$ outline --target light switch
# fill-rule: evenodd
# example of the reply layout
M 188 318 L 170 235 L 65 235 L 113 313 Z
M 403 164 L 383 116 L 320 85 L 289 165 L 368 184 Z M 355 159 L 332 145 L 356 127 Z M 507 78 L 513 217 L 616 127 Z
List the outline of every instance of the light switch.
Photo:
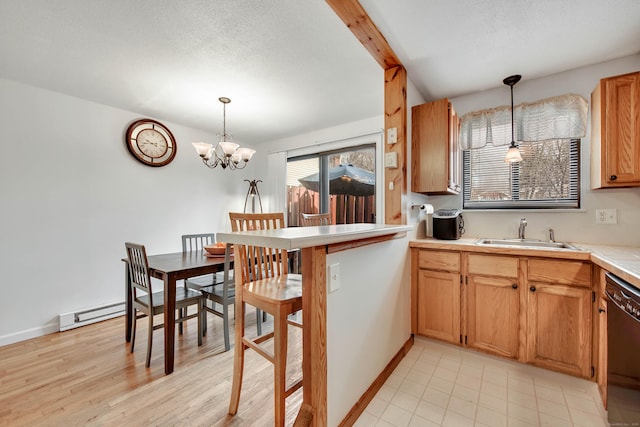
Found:
M 385 153 L 385 167 L 387 168 L 391 168 L 393 169 L 398 167 L 398 153 L 396 152 L 388 152 L 390 153 Z
M 393 144 L 397 143 L 397 128 L 395 127 L 393 128 L 391 128 L 387 129 L 387 143 L 389 144 Z

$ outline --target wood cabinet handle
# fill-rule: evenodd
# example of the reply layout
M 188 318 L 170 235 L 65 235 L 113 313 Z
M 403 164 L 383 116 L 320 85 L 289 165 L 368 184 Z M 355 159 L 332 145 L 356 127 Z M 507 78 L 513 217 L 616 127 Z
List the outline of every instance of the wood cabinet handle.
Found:
M 531 286 L 530 289 L 531 292 L 535 292 L 536 291 L 536 287 L 535 286 Z
M 518 284 L 514 283 L 513 285 L 512 283 L 512 288 L 515 289 L 519 288 L 518 287 Z
M 606 311 L 606 310 L 600 307 L 599 309 L 598 307 L 598 312 L 601 313 L 605 313 Z
M 617 175 L 611 175 L 610 178 L 611 181 L 617 180 Z

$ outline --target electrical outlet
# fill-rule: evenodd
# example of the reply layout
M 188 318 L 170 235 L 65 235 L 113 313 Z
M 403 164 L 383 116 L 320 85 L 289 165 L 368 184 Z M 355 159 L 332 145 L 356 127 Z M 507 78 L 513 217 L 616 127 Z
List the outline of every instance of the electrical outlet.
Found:
M 617 209 L 596 209 L 596 224 L 617 224 Z
M 328 292 L 331 293 L 337 291 L 340 287 L 340 263 L 335 263 L 337 264 L 332 264 L 328 266 L 328 277 L 329 275 Z

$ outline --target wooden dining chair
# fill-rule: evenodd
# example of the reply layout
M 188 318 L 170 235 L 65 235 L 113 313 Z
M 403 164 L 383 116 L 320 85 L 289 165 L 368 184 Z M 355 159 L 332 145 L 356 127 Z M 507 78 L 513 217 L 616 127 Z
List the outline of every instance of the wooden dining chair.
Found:
M 316 226 L 331 225 L 331 213 L 314 214 L 302 213 L 300 215 L 300 222 L 301 226 Z
M 288 316 L 302 309 L 302 285 L 301 276 L 288 273 L 287 250 L 246 245 L 236 245 L 235 257 L 236 291 L 236 331 L 233 378 L 229 411 L 232 415 L 237 413 L 242 386 L 245 350 L 250 348 L 274 364 L 274 378 L 275 426 L 284 426 L 286 398 L 302 386 L 301 378 L 287 388 L 286 369 L 288 338 L 288 324 L 300 326 L 298 322 L 290 321 Z M 262 230 L 284 228 L 284 213 L 265 213 L 257 214 L 229 213 L 233 231 Z M 251 305 L 272 315 L 274 319 L 273 331 L 253 338 L 248 338 L 245 334 L 245 304 Z M 273 337 L 273 352 L 266 348 L 262 344 Z
M 182 244 L 182 251 L 184 252 L 199 251 L 203 251 L 205 245 L 211 245 L 216 243 L 215 237 L 215 233 L 202 233 L 200 234 L 186 234 L 181 236 Z
M 130 279 L 132 288 L 133 316 L 131 330 L 131 353 L 134 349 L 137 321 L 138 317 L 148 316 L 149 321 L 146 367 L 150 367 L 153 334 L 154 330 L 162 328 L 164 324 L 154 325 L 154 316 L 164 312 L 164 291 L 153 293 L 145 246 L 138 244 L 127 242 L 125 244 L 127 254 Z M 179 286 L 176 290 L 176 309 L 179 314 L 176 319 L 176 324 L 192 318 L 198 318 L 198 346 L 202 345 L 202 293 Z M 182 315 L 184 309 L 192 305 L 197 305 L 197 313 L 190 315 Z M 138 316 L 138 311 L 143 314 Z
M 230 271 L 231 255 L 230 250 L 225 250 L 225 258 L 224 271 L 222 280 L 217 283 L 206 286 L 200 286 L 199 290 L 202 294 L 204 299 L 203 306 L 203 321 L 204 323 L 203 332 L 206 331 L 206 313 L 210 313 L 223 319 L 223 331 L 225 347 L 225 351 L 230 350 L 229 323 L 229 306 L 235 305 L 235 285 L 233 280 L 230 276 Z M 187 279 L 187 286 L 191 285 L 191 279 Z M 211 301 L 211 306 L 206 305 L 206 301 Z M 217 308 L 216 304 L 220 306 L 220 309 Z
M 215 233 L 203 233 L 199 234 L 187 234 L 181 236 L 183 252 L 198 252 L 202 253 L 204 250 L 204 246 L 211 245 L 216 243 L 215 237 Z M 204 288 L 208 288 L 215 285 L 222 284 L 222 280 L 215 274 L 207 274 L 209 275 L 198 276 L 189 278 L 184 281 L 186 287 L 190 289 L 202 292 Z M 215 310 L 215 303 L 212 302 L 212 304 L 210 308 L 205 299 L 204 306 L 205 310 L 210 311 L 207 309 Z M 207 328 L 206 316 L 203 316 L 204 321 L 203 330 L 203 334 L 206 334 Z M 182 326 L 180 323 L 179 328 L 179 332 L 182 333 Z

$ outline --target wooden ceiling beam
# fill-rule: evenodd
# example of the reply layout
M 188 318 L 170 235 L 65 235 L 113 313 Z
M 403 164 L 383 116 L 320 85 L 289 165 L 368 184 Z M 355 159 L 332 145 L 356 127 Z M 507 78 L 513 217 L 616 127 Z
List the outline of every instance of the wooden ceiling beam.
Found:
M 329 5 L 370 53 L 381 66 L 385 70 L 402 65 L 385 38 L 370 18 L 364 9 L 357 0 L 326 0 Z
M 385 155 L 397 156 L 398 163 L 397 168 L 384 168 L 384 223 L 389 224 L 406 224 L 407 218 L 406 209 L 403 203 L 407 198 L 407 111 L 406 99 L 407 73 L 385 38 L 375 25 L 366 12 L 357 0 L 326 0 L 328 4 L 382 67 L 384 71 L 384 101 L 385 139 L 388 129 L 396 128 L 397 134 L 397 143 L 393 144 L 383 143 Z

